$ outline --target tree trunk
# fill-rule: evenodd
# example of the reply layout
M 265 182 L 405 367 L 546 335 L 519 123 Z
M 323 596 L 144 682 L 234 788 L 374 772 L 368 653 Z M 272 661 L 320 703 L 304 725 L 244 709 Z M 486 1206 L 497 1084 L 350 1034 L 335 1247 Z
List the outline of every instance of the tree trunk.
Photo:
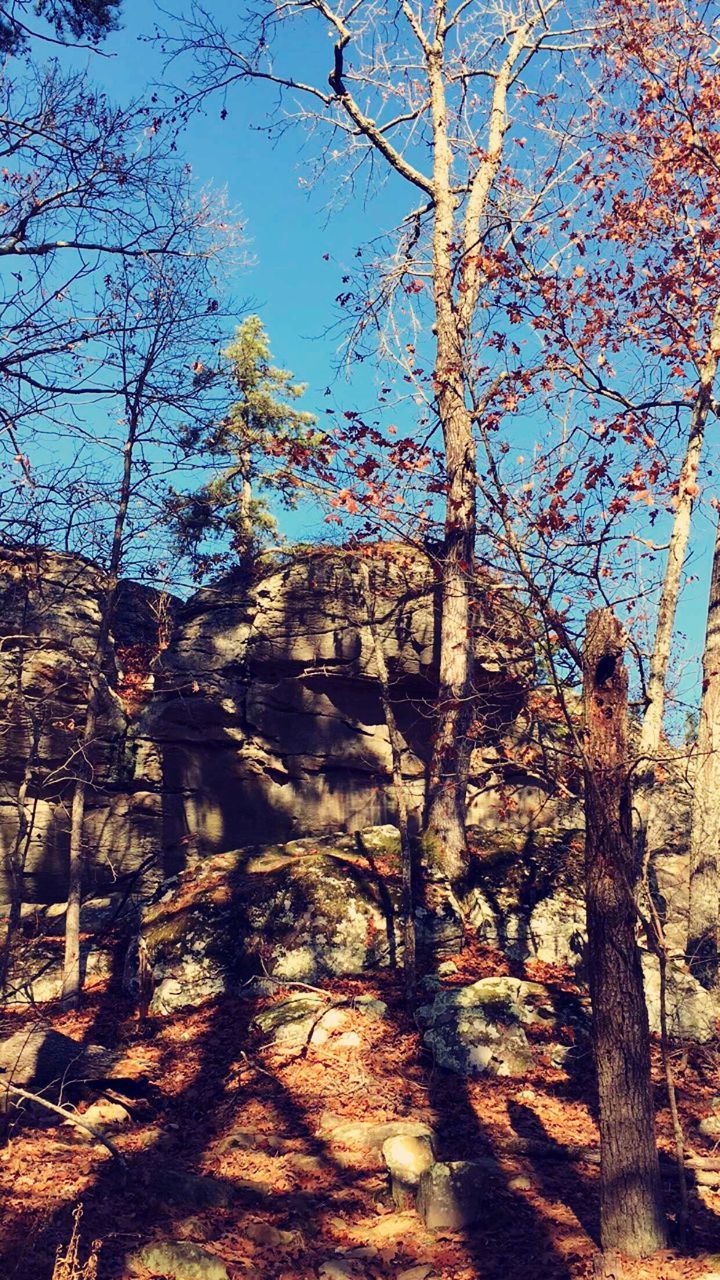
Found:
M 65 924 L 65 945 L 63 967 L 62 1000 L 65 1005 L 77 1005 L 82 988 L 80 934 L 81 930 L 81 909 L 84 879 L 84 822 L 87 792 L 93 769 L 92 757 L 101 706 L 103 675 L 118 579 L 116 568 L 109 578 L 102 607 L 100 630 L 88 686 L 88 702 L 79 758 L 78 773 L 73 792 L 71 811 L 67 906 Z
M 471 416 L 466 403 L 463 371 L 466 365 L 460 319 L 453 298 L 456 199 L 452 191 L 451 168 L 452 159 L 447 130 L 447 109 L 442 73 L 442 45 L 427 50 L 434 141 L 433 166 L 434 219 L 433 224 L 433 291 L 436 322 L 435 378 L 437 409 L 444 440 L 447 486 L 441 576 L 441 607 L 438 686 L 433 747 L 428 774 L 428 787 L 423 842 L 424 876 L 439 889 L 437 907 L 455 913 L 447 889 L 461 882 L 467 867 L 465 808 L 469 759 L 468 729 L 472 714 L 473 660 L 472 603 L 476 530 L 476 491 L 475 448 Z
M 71 1005 L 78 1003 L 82 987 L 80 943 L 84 853 L 83 846 L 86 782 L 85 778 L 78 778 L 72 792 L 67 904 L 65 922 L 65 942 L 62 987 L 62 1002 Z M 88 709 L 84 734 L 81 767 L 84 767 L 84 757 L 94 735 L 96 719 Z
M 241 481 L 241 491 L 239 499 L 239 517 L 240 545 L 241 557 L 245 562 L 250 563 L 253 556 L 253 549 L 254 533 L 252 519 L 252 490 L 251 477 L 252 463 L 250 451 L 245 449 L 240 456 L 239 462 Z
M 402 771 L 402 752 L 404 743 L 398 728 L 391 697 L 390 678 L 384 645 L 375 612 L 375 600 L 367 563 L 362 557 L 358 562 L 371 641 L 379 680 L 381 701 L 391 752 L 393 785 L 399 829 L 402 882 L 403 942 L 403 972 L 407 1005 L 413 1005 L 416 986 L 416 948 L 414 866 L 413 851 L 409 832 L 407 794 Z
M 29 847 L 34 829 L 37 804 L 36 798 L 29 802 L 28 794 L 37 765 L 40 730 L 39 720 L 32 716 L 31 742 L 16 800 L 16 808 L 18 827 L 14 841 L 6 856 L 6 864 L 10 885 L 10 899 L 6 933 L 0 954 L 0 993 L 6 993 L 12 957 L 13 943 L 21 925 L 23 896 L 23 880 Z
M 664 707 L 665 687 L 676 614 L 682 583 L 682 573 L 688 544 L 700 462 L 708 416 L 712 402 L 712 393 L 720 356 L 720 300 L 714 311 L 708 347 L 699 369 L 699 384 L 692 412 L 685 456 L 678 481 L 677 502 L 671 535 L 646 688 L 647 704 L 641 731 L 640 753 L 650 770 L 659 747 Z
M 476 526 L 475 446 L 470 415 L 464 402 L 459 356 L 459 337 L 455 322 L 444 315 L 438 322 L 438 409 L 444 437 L 447 466 L 447 491 L 444 540 L 440 571 L 440 622 L 438 687 L 434 720 L 434 735 L 428 771 L 425 818 L 421 844 L 421 893 L 424 910 L 423 945 L 429 959 L 458 950 L 463 945 L 464 927 L 462 911 L 456 892 L 461 888 L 467 874 L 466 801 L 471 748 L 470 729 L 474 712 L 473 680 L 474 652 L 472 596 L 474 577 Z
M 601 1162 L 600 1193 L 602 1250 L 617 1250 L 635 1257 L 648 1255 L 666 1246 L 666 1231 L 661 1202 L 659 1163 L 655 1137 L 648 1020 L 636 930 L 635 880 L 627 742 L 627 675 L 623 660 L 623 630 L 611 610 L 603 609 L 589 614 L 584 654 L 586 889 L 590 991 L 593 1014 L 593 1043 L 597 1076 Z
M 646 881 L 648 864 L 656 843 L 654 835 L 659 822 L 655 795 L 655 767 L 661 740 L 666 684 L 676 617 L 682 586 L 682 576 L 689 539 L 700 464 L 720 354 L 720 299 L 714 310 L 708 346 L 699 368 L 699 383 L 692 411 L 685 455 L 678 480 L 678 492 L 646 685 L 646 708 L 641 728 L 635 798 L 637 865 L 640 878 Z
M 718 979 L 718 915 L 720 908 L 718 861 L 720 848 L 720 522 L 717 527 L 711 578 L 703 662 L 703 682 L 697 745 L 697 769 L 694 788 L 690 850 L 690 882 L 687 955 L 692 973 L 708 988 L 715 987 Z
M 454 886 L 460 884 L 467 870 L 466 799 L 470 751 L 469 730 L 473 714 L 473 626 L 471 602 L 475 535 L 475 475 L 472 463 L 473 446 L 468 423 L 467 434 L 463 425 L 453 423 L 450 430 L 455 436 L 453 453 L 460 455 L 450 474 L 448 509 L 441 569 L 441 606 L 439 660 L 439 684 L 436 706 L 434 739 L 429 769 L 427 808 L 424 838 L 425 859 L 430 872 Z
M 65 1005 L 77 1005 L 82 991 L 81 956 L 80 945 L 84 850 L 84 822 L 87 791 L 92 774 L 92 753 L 99 720 L 104 673 L 122 557 L 123 538 L 131 489 L 133 455 L 138 426 L 138 414 L 133 412 L 130 416 L 124 451 L 123 471 L 114 526 L 107 582 L 102 604 L 98 637 L 88 683 L 88 698 L 81 750 L 78 756 L 78 774 L 72 798 L 67 903 L 62 988 L 62 1000 Z

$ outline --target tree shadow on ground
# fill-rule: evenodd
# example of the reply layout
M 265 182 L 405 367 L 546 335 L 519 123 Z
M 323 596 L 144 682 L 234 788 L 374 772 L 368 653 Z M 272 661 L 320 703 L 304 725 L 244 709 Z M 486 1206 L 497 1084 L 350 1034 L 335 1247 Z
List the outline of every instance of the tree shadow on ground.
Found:
M 510 1102 L 508 1110 L 513 1128 L 519 1137 L 539 1143 L 559 1156 L 558 1160 L 529 1157 L 544 1195 L 564 1198 L 592 1238 L 599 1241 L 599 1183 L 595 1189 L 594 1164 L 585 1163 L 581 1172 L 577 1163 L 569 1163 L 562 1153 L 562 1145 L 551 1138 L 535 1109 L 519 1102 Z M 678 1237 L 676 1222 L 679 1204 L 678 1169 L 671 1141 L 660 1142 L 660 1165 L 665 1209 L 668 1215 L 670 1242 L 690 1254 L 717 1251 L 720 1241 L 720 1217 L 701 1197 L 702 1189 L 692 1169 L 686 1168 L 687 1183 L 691 1198 L 687 1239 L 684 1244 Z M 546 1086 L 546 1092 L 559 1102 L 583 1102 L 596 1125 L 598 1120 L 596 1084 L 589 1034 L 565 1060 L 566 1076 L 564 1080 Z M 667 1089 L 664 1079 L 655 1077 L 653 1089 L 656 1118 L 666 1112 L 664 1125 L 658 1124 L 658 1134 L 664 1129 L 667 1140 L 670 1134 Z M 692 1142 L 684 1125 L 686 1149 L 692 1151 Z M 675 1081 L 679 1101 L 683 1092 L 682 1083 Z
M 78 1164 L 95 1166 L 87 1190 L 68 1184 L 68 1197 L 48 1214 L 41 1234 L 32 1236 L 33 1208 L 21 1209 L 5 1242 L 0 1245 L 0 1274 L 12 1280 L 32 1274 L 35 1280 L 49 1280 L 56 1244 L 69 1238 L 71 1211 L 78 1197 L 83 1197 L 83 1239 L 103 1239 L 101 1280 L 119 1280 L 127 1275 L 126 1254 L 151 1239 L 188 1236 L 230 1260 L 247 1252 L 247 1227 L 258 1219 L 292 1235 L 289 1263 L 293 1277 L 314 1276 L 321 1262 L 359 1242 L 352 1226 L 391 1212 L 388 1183 L 378 1161 L 349 1163 L 323 1133 L 316 1107 L 335 1101 L 331 1088 L 323 1092 L 312 1073 L 325 1071 L 328 1063 L 306 1057 L 307 1087 L 301 1093 L 283 1064 L 258 1045 L 250 1024 L 268 997 L 254 994 L 252 985 L 239 992 L 237 976 L 234 989 L 201 1010 L 165 1020 L 152 1018 L 128 1035 L 127 1006 L 114 989 L 98 999 L 85 1038 L 133 1040 L 161 1041 L 161 1053 L 149 1079 L 163 1095 L 161 1125 L 146 1125 L 136 1138 L 118 1139 L 125 1152 L 125 1166 L 88 1150 Z M 568 1264 L 554 1247 L 550 1227 L 526 1200 L 511 1190 L 500 1162 L 488 1180 L 488 1195 L 479 1221 L 453 1242 L 478 1280 L 525 1280 L 528 1256 L 542 1260 L 545 1280 L 572 1280 Z M 473 1106 L 465 1080 L 432 1070 L 426 1111 L 438 1130 L 441 1153 L 450 1159 L 492 1153 L 490 1136 Z M 360 1114 L 368 1115 L 368 1094 L 377 1094 L 376 1112 L 408 1114 L 408 1104 L 382 1095 L 385 1078 L 370 1057 L 359 1065 L 358 1094 L 345 1087 L 352 1066 L 342 1068 L 337 1101 L 349 1119 L 358 1096 Z M 388 1010 L 382 1041 L 412 1044 L 413 1069 L 418 1058 L 414 1028 L 403 1007 L 399 975 L 387 977 Z M 405 1266 L 424 1259 L 406 1255 L 415 1232 L 429 1253 L 434 1249 L 417 1218 L 403 1216 L 397 1245 Z M 217 1178 L 218 1142 L 234 1131 L 255 1128 L 261 1129 L 260 1153 L 252 1147 L 227 1145 Z M 256 1250 L 252 1263 L 258 1280 L 277 1276 L 278 1250 L 270 1256 Z M 394 1276 L 399 1265 L 380 1258 L 372 1264 L 377 1276 Z M 240 873 L 232 887 L 233 896 L 246 890 Z
M 549 1280 L 570 1280 L 571 1274 L 568 1263 L 554 1241 L 549 1224 L 521 1193 L 510 1185 L 517 1171 L 508 1172 L 496 1151 L 495 1143 L 497 1136 L 491 1123 L 485 1123 L 472 1096 L 472 1081 L 464 1076 L 446 1071 L 434 1066 L 429 1077 L 429 1101 L 435 1115 L 439 1158 L 444 1161 L 483 1159 L 487 1163 L 488 1195 L 479 1207 L 478 1219 L 462 1231 L 465 1250 L 477 1280 L 526 1280 L 530 1257 L 535 1266 L 542 1265 L 542 1274 Z M 498 1081 L 499 1093 L 506 1088 L 506 1081 Z
M 21 1206 L 0 1251 L 0 1273 L 9 1280 L 49 1280 L 56 1243 L 69 1239 L 71 1209 L 80 1194 L 84 1202 L 83 1238 L 105 1240 L 100 1273 L 102 1280 L 120 1280 L 127 1275 L 126 1253 L 153 1238 L 191 1238 L 231 1260 L 248 1250 L 247 1227 L 259 1221 L 293 1237 L 286 1262 L 294 1279 L 316 1274 L 321 1262 L 358 1243 L 353 1224 L 390 1211 L 387 1186 L 379 1165 L 351 1167 L 319 1125 L 318 1106 L 331 1104 L 332 1092 L 315 1084 L 301 1091 L 282 1061 L 259 1045 L 250 1024 L 268 998 L 249 985 L 242 990 L 236 973 L 226 994 L 203 1009 L 128 1027 L 129 1006 L 113 988 L 97 999 L 85 1039 L 160 1042 L 161 1052 L 150 1078 L 162 1096 L 162 1126 L 145 1125 L 136 1138 L 119 1139 L 126 1152 L 126 1169 L 86 1148 L 85 1164 L 95 1164 L 87 1191 L 69 1185 L 66 1200 L 48 1214 L 41 1235 L 33 1234 L 34 1208 Z M 550 1216 L 514 1187 L 506 1161 L 494 1154 L 497 1131 L 479 1112 L 471 1081 L 428 1066 L 426 1114 L 437 1129 L 440 1159 L 488 1159 L 487 1192 L 476 1223 L 451 1239 L 476 1280 L 526 1280 L 529 1265 L 546 1280 L 571 1280 L 576 1273 Z M 536 1162 L 537 1177 L 544 1199 L 567 1205 L 590 1238 L 597 1240 L 596 1192 L 590 1177 L 577 1177 L 577 1169 Z M 391 974 L 382 981 L 389 1008 L 381 1033 L 388 1043 L 411 1043 L 413 1070 L 418 1060 L 414 1028 L 402 1004 L 400 978 Z M 367 1093 L 376 1094 L 377 1111 L 409 1114 L 410 1104 L 382 1094 L 384 1078 L 368 1058 L 360 1108 L 367 1113 Z M 519 1136 L 551 1141 L 533 1110 L 511 1100 L 507 1111 Z M 278 1251 L 249 1254 L 256 1280 L 275 1280 L 279 1264 Z M 407 1213 L 402 1220 L 406 1249 L 417 1234 L 419 1252 L 433 1250 L 417 1219 Z M 420 1256 L 399 1261 L 373 1260 L 372 1269 L 379 1279 L 424 1258 Z M 305 1054 L 306 1069 L 320 1078 L 327 1065 L 321 1057 Z M 568 1080 L 569 1091 L 588 1090 L 587 1071 Z M 353 1096 L 339 1085 L 337 1102 L 351 1116 Z M 239 871 L 231 887 L 234 898 L 242 897 L 248 886 Z M 224 1146 L 220 1176 L 215 1175 L 220 1146 L 233 1132 L 242 1135 Z M 703 1239 L 711 1239 L 711 1223 L 704 1224 Z
M 109 1157 L 98 1169 L 84 1197 L 84 1238 L 105 1240 L 101 1273 L 103 1280 L 115 1280 L 126 1275 L 125 1254 L 159 1232 L 162 1238 L 178 1238 L 178 1226 L 198 1211 L 209 1210 L 212 1225 L 220 1240 L 249 1214 L 271 1215 L 274 1225 L 296 1231 L 304 1221 L 315 1222 L 317 1234 L 322 1234 L 322 1218 L 334 1210 L 346 1213 L 368 1207 L 370 1192 L 362 1185 L 364 1179 L 337 1165 L 327 1145 L 317 1135 L 310 1117 L 267 1068 L 244 1068 L 245 1083 L 238 1085 L 240 1043 L 247 1043 L 247 1026 L 258 1002 L 227 997 L 208 1013 L 199 1067 L 172 1099 L 165 1098 L 165 1127 L 141 1149 L 128 1152 L 124 1169 Z M 273 1113 L 284 1136 L 296 1137 L 311 1156 L 342 1182 L 339 1196 L 329 1198 L 326 1189 L 297 1188 L 269 1191 L 262 1180 L 249 1177 L 207 1177 L 206 1155 L 228 1119 L 260 1101 Z M 31 1250 L 21 1243 L 19 1256 L 0 1249 L 0 1270 L 8 1279 L 31 1274 L 39 1280 L 50 1277 L 55 1244 L 69 1236 L 70 1214 L 76 1196 L 72 1196 L 47 1219 L 41 1236 Z M 159 1065 L 158 1076 L 178 1069 L 178 1055 L 166 1051 Z
M 563 1158 L 563 1146 L 553 1139 L 534 1110 L 522 1102 L 508 1100 L 508 1113 L 513 1130 L 519 1138 L 540 1143 L 547 1148 L 548 1158 L 542 1159 L 530 1157 L 533 1168 L 544 1195 L 550 1200 L 561 1200 L 571 1209 L 592 1241 L 599 1247 L 600 1237 L 598 1190 L 595 1179 L 579 1171 L 577 1164 L 572 1166 L 572 1176 L 568 1178 L 568 1163 Z

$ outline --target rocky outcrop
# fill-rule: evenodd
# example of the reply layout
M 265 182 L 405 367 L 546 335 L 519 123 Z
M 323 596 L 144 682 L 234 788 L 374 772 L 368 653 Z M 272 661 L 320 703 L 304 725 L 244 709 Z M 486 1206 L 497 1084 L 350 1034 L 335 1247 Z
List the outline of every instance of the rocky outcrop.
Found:
M 395 963 L 398 955 L 397 913 L 399 893 L 398 838 L 395 829 L 379 828 L 356 837 L 339 835 L 207 857 L 163 887 L 157 901 L 145 909 L 140 936 L 154 976 L 153 1011 L 162 1012 L 199 1004 L 236 986 L 261 969 L 277 979 L 317 981 L 330 976 L 355 975 Z
M 122 583 L 113 618 L 113 643 L 105 672 L 106 693 L 96 741 L 92 745 L 93 784 L 88 793 L 85 839 L 89 879 L 116 878 L 154 857 L 161 870 L 184 867 L 188 857 L 311 834 L 356 830 L 394 817 L 390 748 L 380 701 L 374 639 L 380 638 L 389 668 L 395 714 L 404 738 L 403 767 L 413 821 L 421 811 L 437 665 L 436 636 L 437 584 L 430 559 L 390 545 L 369 556 L 370 600 L 357 553 L 315 548 L 261 570 L 252 582 L 235 573 L 182 605 L 135 583 Z M 80 557 L 29 549 L 5 553 L 0 562 L 0 833 L 6 861 L 20 840 L 27 898 L 62 897 L 66 869 L 70 800 L 82 730 L 88 666 L 95 653 L 105 581 L 99 568 Z M 488 752 L 521 705 L 532 667 L 528 634 L 504 594 L 486 581 L 480 594 L 477 634 L 477 677 L 484 727 L 478 738 L 478 753 Z M 486 777 L 473 802 L 473 816 L 489 815 L 497 798 Z M 25 786 L 28 834 L 22 835 L 18 797 Z
M 105 580 L 97 566 L 80 557 L 29 548 L 0 555 L 0 837 L 4 866 L 0 867 L 0 898 L 5 896 L 7 861 L 13 856 L 24 866 L 25 898 L 43 901 L 62 898 L 65 888 L 70 802 L 82 733 L 88 669 L 96 650 Z M 146 633 L 151 623 L 154 593 L 133 583 L 120 592 L 114 644 L 105 669 L 106 691 L 95 741 L 90 748 L 94 784 L 88 790 L 85 838 L 91 874 L 93 867 L 112 879 L 154 853 L 161 845 L 161 798 L 136 775 L 132 754 L 132 726 L 118 691 L 122 648 Z M 25 787 L 24 815 L 27 831 L 21 821 L 19 800 Z
M 666 996 L 668 1033 L 671 1038 L 707 1043 L 716 1037 L 720 1010 L 715 995 L 706 989 L 689 973 L 680 959 L 672 958 L 668 965 L 666 984 Z M 661 1027 L 660 1000 L 660 972 L 657 956 L 643 952 L 642 957 L 644 986 L 651 1030 L 659 1034 Z
M 391 754 L 378 688 L 374 634 L 380 639 L 388 664 L 395 715 L 404 740 L 403 771 L 414 821 L 422 806 L 437 664 L 436 641 L 437 585 L 430 560 L 390 546 L 369 560 L 371 597 L 368 601 L 357 553 L 326 549 L 307 551 L 244 589 L 236 576 L 200 592 L 181 610 L 171 643 L 158 670 L 158 693 L 137 735 L 163 780 L 167 846 L 180 853 L 190 845 L 206 853 L 261 841 L 363 827 L 392 820 L 396 811 L 391 784 Z M 482 599 L 477 635 L 477 678 L 488 740 L 517 713 L 531 672 L 528 638 L 504 595 L 488 588 Z
M 74 1084 L 105 1080 L 113 1076 L 119 1054 L 94 1044 L 82 1044 L 51 1028 L 42 1026 L 18 1031 L 7 1039 L 0 1042 L 0 1098 L 4 1102 L 8 1095 L 9 1087 L 14 1086 L 34 1091 L 63 1090 Z
M 524 1076 L 533 1068 L 532 1034 L 539 1032 L 542 1040 L 550 1040 L 554 1047 L 574 1043 L 579 1032 L 586 1032 L 588 1024 L 587 1010 L 577 998 L 553 991 L 543 984 L 502 976 L 482 979 L 468 986 L 438 991 L 432 1004 L 419 1008 L 417 1016 L 425 1044 L 430 1050 L 437 1065 L 464 1075 Z
M 399 964 L 402 958 L 400 845 L 396 827 L 384 826 L 347 834 L 303 839 L 195 859 L 185 871 L 165 882 L 143 915 L 140 937 L 154 974 L 153 1011 L 167 1012 L 215 997 L 262 969 L 275 979 L 321 982 L 326 978 L 353 976 Z M 507 868 L 513 851 L 507 839 L 491 852 L 489 835 L 485 835 L 485 858 L 475 865 L 476 884 L 468 893 L 466 916 L 478 938 L 523 965 L 527 960 L 547 959 L 548 935 L 532 932 L 531 923 L 542 909 L 549 921 L 560 920 L 566 898 L 580 906 L 580 887 L 576 883 L 572 898 L 565 836 L 556 841 L 553 857 L 562 864 L 564 879 L 536 879 L 532 896 L 520 872 L 514 880 Z M 514 1035 L 519 1061 L 526 1046 L 524 1023 L 530 1017 L 515 989 L 518 979 L 500 978 L 476 984 L 476 1001 L 445 992 L 428 1022 L 428 1045 L 442 1027 L 439 1057 L 451 1058 L 451 1026 L 469 1021 L 479 1033 L 484 992 L 491 1015 L 488 1037 L 503 1041 L 499 1055 L 480 1047 L 482 1035 L 473 1051 L 478 1061 L 484 1056 L 501 1075 L 510 1059 Z M 577 968 L 584 949 L 584 930 L 576 934 L 571 917 L 553 938 L 554 963 Z M 494 1013 L 506 1005 L 503 1036 L 496 1035 Z M 551 1001 L 547 1011 L 553 1027 L 557 1024 Z M 547 860 L 551 859 L 549 836 L 544 847 Z M 465 1042 L 458 1051 L 463 1058 L 470 1050 Z M 476 917 L 478 900 L 483 904 L 481 921 Z M 542 1022 L 542 1013 L 536 1010 L 533 1019 Z
M 132 986 L 138 955 L 142 952 L 154 977 L 150 1012 L 165 1015 L 244 988 L 252 975 L 260 975 L 260 985 L 295 981 L 315 983 L 396 967 L 402 963 L 400 836 L 395 828 L 386 826 L 354 833 L 292 841 L 195 859 L 189 868 L 164 883 L 144 910 L 126 968 L 126 979 Z M 562 922 L 567 901 L 580 906 L 581 889 L 567 880 L 544 882 L 543 897 L 524 896 L 503 871 L 508 844 L 474 868 L 477 882 L 465 901 L 467 923 L 480 896 L 490 913 L 474 940 L 491 942 L 522 973 L 527 962 L 551 964 L 559 981 L 549 984 L 501 974 L 462 986 L 455 977 L 457 966 L 448 961 L 424 981 L 429 996 L 416 1015 L 427 1049 L 439 1066 L 467 1075 L 523 1076 L 532 1069 L 540 1049 L 553 1067 L 565 1065 L 575 1048 L 586 1042 L 590 1008 L 572 981 L 583 981 L 584 923 L 570 914 L 554 938 L 552 956 L 548 958 L 548 935 L 532 932 L 541 907 L 547 920 Z M 717 1008 L 714 1000 L 675 958 L 669 965 L 667 987 L 668 1027 L 673 1038 L 706 1042 L 716 1035 Z M 318 996 L 305 992 L 259 1016 L 256 1029 L 263 1038 L 302 1043 L 315 1025 L 320 1038 L 343 1027 L 330 1027 Z M 656 957 L 642 953 L 650 1027 L 659 1032 L 659 975 Z M 372 1001 L 367 1016 L 382 1016 L 382 1002 Z M 555 851 L 558 858 L 565 847 L 561 838 Z
M 161 1011 L 213 997 L 260 961 L 277 977 L 314 981 L 395 963 L 399 948 L 397 876 L 385 870 L 397 856 L 396 835 L 377 826 L 395 818 L 390 749 L 380 698 L 375 653 L 378 640 L 387 659 L 394 712 L 402 737 L 402 768 L 413 824 L 421 812 L 437 675 L 437 585 L 431 559 L 391 544 L 365 553 L 309 548 L 280 563 L 268 560 L 251 581 L 235 573 L 182 604 L 135 583 L 122 583 L 116 607 L 86 813 L 87 882 L 126 881 L 132 870 L 142 866 L 166 887 L 146 915 L 143 930 L 156 980 L 154 1008 Z M 560 801 L 551 786 L 553 750 L 562 755 L 562 725 L 546 725 L 536 738 L 527 692 L 533 676 L 530 629 L 508 596 L 488 578 L 479 583 L 476 638 L 478 714 L 469 799 L 475 856 L 464 911 L 476 940 L 503 952 L 517 971 L 530 959 L 583 971 L 585 940 L 582 882 L 582 814 L 571 776 Z M 64 897 L 74 765 L 81 741 L 88 666 L 96 650 L 105 579 L 89 560 L 30 548 L 0 556 L 0 851 L 4 867 L 14 857 L 24 865 L 24 897 L 44 901 Z M 683 951 L 687 897 L 688 782 L 675 771 L 658 795 L 662 841 L 651 862 L 651 885 L 672 949 Z M 714 1030 L 712 1003 L 677 965 L 671 975 L 677 1033 L 705 1040 Z M 57 993 L 57 946 L 50 945 L 33 972 L 20 974 L 20 985 L 41 999 Z M 86 948 L 87 972 L 100 975 L 118 967 L 109 951 Z M 651 1017 L 657 1019 L 656 980 L 651 960 L 646 962 Z

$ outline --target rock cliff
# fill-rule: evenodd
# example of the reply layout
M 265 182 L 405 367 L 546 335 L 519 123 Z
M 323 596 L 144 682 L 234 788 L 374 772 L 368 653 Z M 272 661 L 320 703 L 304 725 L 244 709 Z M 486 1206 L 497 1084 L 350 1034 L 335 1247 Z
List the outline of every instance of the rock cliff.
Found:
M 85 829 L 88 887 L 117 881 L 142 864 L 162 887 L 143 917 L 141 936 L 153 969 L 157 1010 L 212 998 L 262 966 L 277 978 L 315 980 L 395 964 L 399 953 L 399 873 L 395 817 L 390 755 L 375 658 L 378 639 L 386 656 L 393 706 L 403 739 L 402 767 L 414 823 L 420 818 L 437 674 L 435 580 L 430 561 L 393 546 L 369 556 L 362 571 L 356 553 L 316 548 L 268 566 L 250 582 L 237 573 L 181 603 L 135 583 L 122 583 L 117 602 L 97 738 L 89 750 L 93 769 Z M 487 578 L 480 585 L 476 642 L 479 703 L 469 813 L 476 856 L 463 910 L 472 936 L 520 972 L 528 961 L 583 970 L 582 809 L 572 790 L 560 800 L 527 755 L 533 668 L 529 628 L 506 595 Z M 0 556 L 0 833 L 3 861 L 22 861 L 25 900 L 47 902 L 64 897 L 72 788 L 82 729 L 88 665 L 95 655 L 105 581 L 98 567 L 80 558 L 31 549 Z M 652 862 L 653 887 L 675 952 L 683 952 L 687 889 L 688 782 L 676 777 L 665 789 L 664 842 Z M 35 999 L 57 995 L 57 916 L 39 922 L 26 913 L 27 928 L 43 940 L 24 954 Z M 715 1024 L 680 970 L 675 977 L 678 1029 L 688 1018 L 699 1039 Z M 117 962 L 101 942 L 83 951 L 88 976 L 111 973 Z M 647 957 L 648 1000 L 655 1017 L 657 978 Z M 103 920 L 114 918 L 115 898 L 97 905 Z M 552 750 L 552 727 L 539 755 Z
M 436 680 L 436 584 L 429 560 L 393 548 L 370 561 L 371 600 L 367 600 L 356 555 L 342 551 L 312 550 L 263 577 L 248 590 L 234 577 L 198 593 L 180 612 L 172 639 L 158 672 L 156 697 L 137 734 L 164 787 L 166 848 L 176 849 L 190 843 L 207 852 L 313 833 L 352 830 L 392 819 L 395 809 L 391 786 L 391 755 L 380 699 L 371 620 L 387 657 L 395 715 L 404 740 L 403 771 L 415 819 L 420 812 L 431 727 L 430 712 Z M 477 636 L 477 678 L 488 736 L 515 717 L 531 672 L 528 640 L 505 598 L 488 590 L 483 597 Z
M 364 827 L 393 819 L 391 761 L 374 657 L 376 637 L 386 653 L 395 712 L 403 737 L 403 769 L 414 822 L 421 812 L 436 674 L 436 582 L 429 559 L 390 545 L 368 557 L 361 573 L 357 554 L 337 549 L 310 549 L 262 571 L 251 584 L 235 573 L 181 605 L 137 584 L 123 583 L 115 612 L 104 709 L 92 751 L 93 781 L 89 795 L 85 836 L 90 877 L 111 879 L 154 857 L 162 871 L 182 868 L 189 854 L 222 852 L 255 843 Z M 104 579 L 98 567 L 81 558 L 30 548 L 0 557 L 0 834 L 3 856 L 21 853 L 27 897 L 62 897 L 69 827 L 69 807 L 82 727 L 87 668 L 96 648 Z M 532 673 L 532 655 L 526 628 L 503 593 L 488 580 L 482 584 L 477 627 L 477 680 L 483 717 L 476 742 L 479 755 L 488 752 L 518 711 Z M 473 820 L 491 819 L 498 796 L 484 781 L 470 802 Z
M 64 891 L 69 827 L 69 806 L 82 732 L 88 665 L 96 650 L 104 577 L 94 564 L 82 558 L 30 548 L 0 554 L 0 841 L 4 866 L 13 854 L 25 866 L 25 897 L 61 897 Z M 142 860 L 159 846 L 160 796 L 143 786 L 131 759 L 132 725 L 117 691 L 120 675 L 117 652 L 135 639 L 134 628 L 142 635 L 148 628 L 153 593 L 133 586 L 121 592 L 113 649 L 105 673 L 107 691 L 92 752 L 93 783 L 88 792 L 86 843 L 93 867 L 104 867 L 111 877 Z

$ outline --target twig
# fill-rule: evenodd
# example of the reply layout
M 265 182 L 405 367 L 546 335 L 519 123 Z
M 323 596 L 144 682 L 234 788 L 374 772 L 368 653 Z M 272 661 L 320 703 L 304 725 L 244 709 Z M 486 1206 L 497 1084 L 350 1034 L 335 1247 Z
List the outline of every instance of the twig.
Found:
M 273 976 L 268 973 L 263 962 L 261 961 L 263 972 L 262 977 L 274 983 L 279 986 L 310 991 L 321 995 L 329 1001 L 333 1000 L 332 994 L 324 989 L 318 987 L 298 980 L 289 980 Z M 261 975 L 253 975 L 245 985 L 248 986 L 261 979 Z

